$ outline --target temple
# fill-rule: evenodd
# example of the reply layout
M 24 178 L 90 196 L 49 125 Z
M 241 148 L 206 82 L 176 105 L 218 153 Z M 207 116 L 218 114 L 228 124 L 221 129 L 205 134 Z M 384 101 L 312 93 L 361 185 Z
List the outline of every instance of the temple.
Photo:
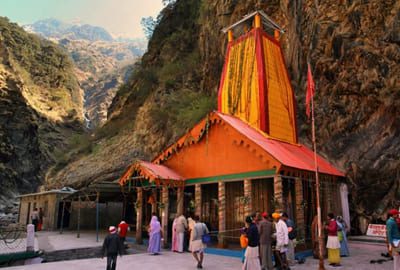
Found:
M 158 213 L 161 219 L 165 239 L 169 239 L 172 221 L 175 213 L 182 213 L 188 216 L 196 214 L 209 226 L 210 230 L 218 232 L 215 239 L 220 246 L 239 242 L 239 230 L 244 224 L 245 216 L 255 211 L 285 211 L 297 223 L 298 239 L 310 239 L 310 226 L 316 211 L 314 157 L 312 150 L 298 142 L 296 119 L 295 97 L 286 67 L 279 38 L 284 31 L 262 11 L 257 11 L 231 26 L 222 30 L 229 36 L 224 67 L 222 73 L 218 97 L 218 111 L 211 112 L 178 140 L 153 158 L 152 162 L 135 160 L 120 178 L 119 183 L 130 190 L 131 198 L 137 212 L 131 219 L 136 225 L 136 239 L 139 244 L 142 240 L 144 226 L 148 224 L 152 212 Z M 317 156 L 318 168 L 321 181 L 321 204 L 323 215 L 331 211 L 341 215 L 348 205 L 347 198 L 340 195 L 340 185 L 345 175 L 322 157 Z

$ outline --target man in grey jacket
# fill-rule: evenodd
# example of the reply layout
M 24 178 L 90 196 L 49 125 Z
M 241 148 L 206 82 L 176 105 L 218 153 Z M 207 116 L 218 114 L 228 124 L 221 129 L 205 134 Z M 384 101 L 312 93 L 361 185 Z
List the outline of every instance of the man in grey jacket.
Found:
M 265 211 L 263 214 L 262 212 L 262 219 L 259 223 L 260 245 L 261 268 L 265 270 L 271 270 L 273 269 L 272 258 L 272 244 L 273 226 L 272 222 L 268 219 L 268 215 Z

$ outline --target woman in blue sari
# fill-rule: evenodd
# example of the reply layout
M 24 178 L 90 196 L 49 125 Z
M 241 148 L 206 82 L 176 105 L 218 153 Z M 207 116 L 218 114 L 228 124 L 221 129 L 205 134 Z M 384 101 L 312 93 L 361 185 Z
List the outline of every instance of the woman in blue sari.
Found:
M 342 217 L 343 216 L 338 216 L 336 220 L 337 221 L 338 229 L 338 238 L 340 242 L 340 256 L 343 257 L 347 257 L 350 255 L 349 252 L 347 238 L 346 232 L 347 228 L 346 224 Z

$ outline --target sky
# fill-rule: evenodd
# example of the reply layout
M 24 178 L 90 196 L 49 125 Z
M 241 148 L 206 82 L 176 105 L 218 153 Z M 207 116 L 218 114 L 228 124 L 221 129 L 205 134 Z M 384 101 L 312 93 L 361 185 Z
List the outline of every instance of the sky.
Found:
M 103 27 L 112 34 L 125 37 L 134 38 L 138 38 L 145 37 L 140 24 L 141 18 L 151 16 L 156 17 L 163 7 L 161 0 L 0 0 L 0 16 L 6 16 L 12 21 L 21 24 L 30 24 L 41 19 L 54 18 L 67 22 L 76 22 L 89 24 Z

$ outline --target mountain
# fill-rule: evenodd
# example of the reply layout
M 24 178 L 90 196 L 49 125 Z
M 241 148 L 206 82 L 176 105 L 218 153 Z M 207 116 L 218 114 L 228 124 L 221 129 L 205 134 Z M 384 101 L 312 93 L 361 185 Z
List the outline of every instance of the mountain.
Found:
M 106 124 L 96 132 L 91 142 L 96 151 L 76 159 L 71 159 L 66 167 L 61 170 L 52 172 L 49 176 L 78 187 L 92 181 L 117 179 L 129 163 L 136 158 L 150 158 L 179 136 L 215 106 L 216 94 L 222 68 L 227 39 L 220 29 L 237 21 L 245 15 L 257 9 L 263 10 L 286 30 L 281 40 L 288 69 L 297 98 L 299 134 L 301 142 L 310 145 L 310 125 L 305 116 L 304 98 L 308 60 L 313 68 L 317 89 L 316 100 L 317 150 L 346 172 L 350 192 L 352 224 L 362 232 L 366 230 L 365 224 L 385 219 L 385 210 L 399 205 L 400 191 L 400 81 L 398 77 L 400 70 L 400 1 L 330 1 L 269 1 L 265 3 L 258 1 L 179 0 L 165 8 L 149 42 L 148 50 L 135 69 L 131 78 L 117 93 L 110 107 Z
M 66 23 L 56 19 L 50 18 L 51 19 L 40 20 L 32 24 L 25 25 L 24 28 L 29 31 L 40 34 L 47 38 L 56 38 L 54 39 L 66 38 L 74 40 L 78 40 L 82 39 L 92 41 L 113 41 L 113 38 L 104 28 L 87 24 L 79 25 Z
M 41 35 L 57 43 L 69 53 L 75 64 L 75 73 L 84 92 L 85 100 L 84 105 L 86 125 L 89 129 L 94 129 L 100 127 L 107 119 L 107 110 L 117 90 L 125 81 L 127 71 L 131 70 L 132 66 L 143 54 L 147 44 L 143 39 L 123 40 L 121 38 L 115 39 L 104 29 L 100 27 L 87 25 L 78 25 L 68 24 L 56 19 L 46 19 L 34 23 L 30 25 L 25 25 L 24 28 L 30 31 Z
M 67 148 L 71 147 L 73 138 L 79 137 L 83 130 L 83 94 L 74 72 L 74 67 L 68 55 L 55 44 L 31 34 L 27 33 L 15 23 L 10 23 L 7 18 L 0 17 L 0 159 L 0 175 L 2 186 L 0 190 L 0 214 L 12 210 L 14 200 L 10 199 L 16 194 L 24 192 L 34 192 L 43 182 L 47 169 L 58 161 Z

